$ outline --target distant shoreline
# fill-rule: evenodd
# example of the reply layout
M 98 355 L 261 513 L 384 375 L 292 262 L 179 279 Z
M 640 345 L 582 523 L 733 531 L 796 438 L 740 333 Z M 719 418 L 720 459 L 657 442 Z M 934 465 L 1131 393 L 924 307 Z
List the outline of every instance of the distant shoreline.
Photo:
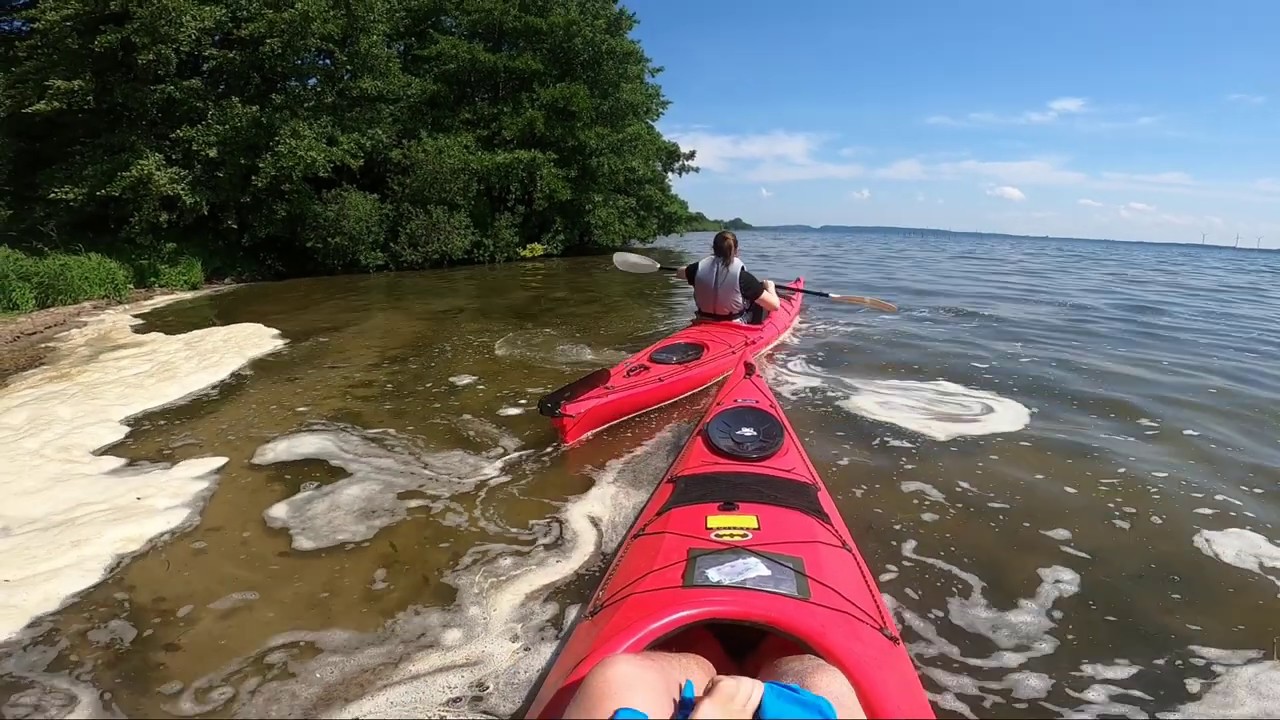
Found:
M 940 229 L 893 226 L 813 225 L 786 224 L 782 225 L 753 225 L 738 232 L 810 232 L 814 233 L 865 232 L 900 233 L 905 237 L 948 236 L 984 237 L 1041 240 L 1058 240 L 1092 242 L 1108 242 L 1142 244 L 1173 245 L 1263 252 L 1280 251 L 1277 247 L 1263 248 L 1242 245 L 1238 247 L 1216 243 L 1205 243 L 1186 241 L 1177 241 L 1129 240 L 1113 238 L 1095 238 L 1043 235 L 1027 235 L 987 231 L 959 231 Z M 698 232 L 703 230 L 692 230 L 687 232 Z

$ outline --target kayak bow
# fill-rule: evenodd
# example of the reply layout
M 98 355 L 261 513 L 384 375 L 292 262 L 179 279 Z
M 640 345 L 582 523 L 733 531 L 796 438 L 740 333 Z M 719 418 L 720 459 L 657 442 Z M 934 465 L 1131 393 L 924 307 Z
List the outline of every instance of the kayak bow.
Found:
M 607 656 L 650 650 L 696 652 L 712 662 L 720 674 L 753 674 L 764 657 L 803 652 L 819 655 L 849 678 L 868 717 L 934 717 L 932 708 L 880 592 L 822 480 L 747 351 L 742 354 L 696 430 L 656 488 L 616 552 L 599 587 L 563 639 L 556 655 L 530 694 L 526 717 L 557 718 L 587 673 Z

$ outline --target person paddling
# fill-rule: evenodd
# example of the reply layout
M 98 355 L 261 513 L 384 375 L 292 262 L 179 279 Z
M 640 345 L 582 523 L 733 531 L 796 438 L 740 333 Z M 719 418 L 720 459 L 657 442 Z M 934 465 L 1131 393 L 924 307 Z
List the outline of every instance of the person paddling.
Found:
M 713 254 L 676 271 L 676 277 L 686 280 L 693 286 L 698 318 L 706 320 L 746 322 L 757 324 L 763 321 L 764 313 L 776 311 L 781 305 L 772 280 L 761 281 L 748 271 L 738 255 L 738 241 L 735 233 L 724 229 L 715 235 L 712 246 Z

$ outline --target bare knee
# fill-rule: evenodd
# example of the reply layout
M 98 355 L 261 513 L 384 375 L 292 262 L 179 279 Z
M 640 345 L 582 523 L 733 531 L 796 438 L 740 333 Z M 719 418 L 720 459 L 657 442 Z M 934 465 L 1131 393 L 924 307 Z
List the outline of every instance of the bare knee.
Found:
M 650 659 L 640 654 L 620 654 L 607 657 L 597 664 L 584 679 L 584 682 L 614 686 L 630 681 L 634 682 L 637 678 L 650 676 L 658 671 Z
M 710 662 L 696 655 L 684 653 L 643 652 L 609 656 L 599 662 L 584 678 L 565 711 L 564 718 L 609 717 L 618 707 L 630 707 L 644 712 L 652 717 L 668 717 L 674 709 L 681 686 L 685 680 L 692 680 L 699 691 L 716 673 Z
M 801 687 L 825 698 L 831 702 L 839 718 L 866 718 L 853 686 L 838 668 L 814 655 L 802 654 L 777 658 L 762 669 L 760 680 L 787 683 Z

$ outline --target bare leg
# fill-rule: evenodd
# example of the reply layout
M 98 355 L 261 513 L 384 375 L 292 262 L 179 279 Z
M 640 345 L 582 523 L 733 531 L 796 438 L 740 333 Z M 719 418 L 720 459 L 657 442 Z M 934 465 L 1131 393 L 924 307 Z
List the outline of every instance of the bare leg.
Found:
M 838 718 L 849 719 L 865 719 L 866 715 L 850 682 L 837 668 L 814 655 L 804 654 L 781 657 L 765 665 L 759 676 L 760 681 L 772 681 L 792 684 L 824 697 L 833 705 Z
M 689 653 L 647 652 L 609 656 L 587 674 L 566 708 L 562 717 L 566 720 L 581 718 L 609 718 L 618 708 L 627 707 L 643 712 L 654 720 L 672 717 L 676 708 L 681 688 L 686 680 L 692 680 L 697 693 L 701 693 L 715 674 L 715 669 L 705 658 Z

